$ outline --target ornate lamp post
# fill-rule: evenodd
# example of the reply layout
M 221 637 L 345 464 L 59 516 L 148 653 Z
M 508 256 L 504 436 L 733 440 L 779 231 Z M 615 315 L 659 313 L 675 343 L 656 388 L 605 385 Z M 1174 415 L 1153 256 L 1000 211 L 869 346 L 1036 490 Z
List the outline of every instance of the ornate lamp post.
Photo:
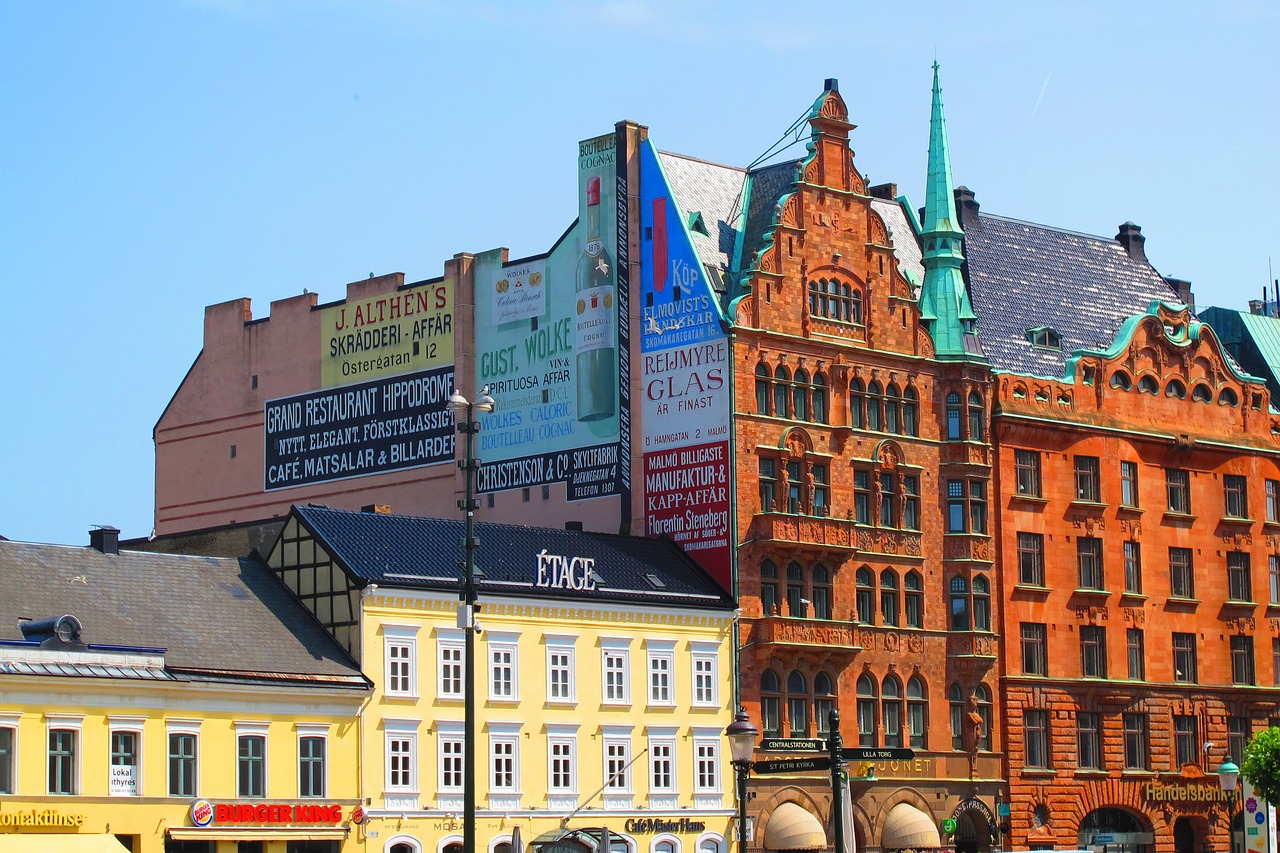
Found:
M 457 431 L 465 435 L 465 458 L 457 463 L 465 474 L 465 499 L 458 502 L 459 508 L 465 511 L 464 555 L 464 583 L 458 614 L 458 626 L 464 630 L 464 752 L 463 853 L 476 853 L 475 688 L 474 649 L 476 592 L 475 583 L 475 550 L 479 544 L 474 532 L 474 512 L 480 506 L 475 494 L 479 460 L 474 457 L 474 437 L 481 427 L 475 413 L 493 411 L 496 403 L 488 394 L 488 386 L 484 387 L 479 398 L 472 403 L 455 390 L 449 398 L 448 406 L 454 413 Z
M 1228 757 L 1219 767 L 1217 771 L 1220 787 L 1228 796 L 1228 827 L 1229 853 L 1236 853 L 1234 841 L 1234 821 L 1236 804 L 1239 798 L 1237 788 L 1240 772 L 1240 768 Z M 1240 853 L 1243 853 L 1244 846 L 1242 841 Z
M 729 740 L 733 766 L 736 768 L 739 829 L 739 853 L 746 853 L 749 842 L 747 824 L 747 782 L 752 766 L 752 758 L 759 732 L 746 713 L 744 708 L 740 708 L 733 722 L 726 728 L 725 733 Z

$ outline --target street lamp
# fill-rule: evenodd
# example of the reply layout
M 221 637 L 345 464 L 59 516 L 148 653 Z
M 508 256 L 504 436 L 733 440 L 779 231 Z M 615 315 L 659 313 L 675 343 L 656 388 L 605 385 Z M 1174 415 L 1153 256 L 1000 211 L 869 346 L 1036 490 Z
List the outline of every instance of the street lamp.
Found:
M 464 754 L 463 853 L 476 853 L 475 690 L 474 649 L 476 589 L 475 584 L 475 550 L 479 544 L 474 532 L 474 512 L 480 506 L 475 494 L 479 460 L 474 457 L 474 437 L 480 428 L 475 412 L 493 412 L 495 405 L 486 385 L 477 400 L 470 402 L 455 389 L 446 404 L 454 414 L 457 432 L 465 434 L 465 457 L 457 463 L 465 474 L 465 499 L 458 501 L 458 507 L 465 511 L 464 554 L 464 582 L 457 620 L 458 627 L 464 630 Z
M 1228 832 L 1229 850 L 1235 853 L 1234 830 L 1235 805 L 1238 799 L 1237 788 L 1240 772 L 1240 768 L 1228 757 L 1218 768 L 1217 773 L 1221 790 L 1228 795 Z
M 759 732 L 741 706 L 732 723 L 726 728 L 725 733 L 730 742 L 732 762 L 737 772 L 737 794 L 739 813 L 739 853 L 746 853 L 748 845 L 747 814 L 747 782 L 752 766 L 752 758 Z

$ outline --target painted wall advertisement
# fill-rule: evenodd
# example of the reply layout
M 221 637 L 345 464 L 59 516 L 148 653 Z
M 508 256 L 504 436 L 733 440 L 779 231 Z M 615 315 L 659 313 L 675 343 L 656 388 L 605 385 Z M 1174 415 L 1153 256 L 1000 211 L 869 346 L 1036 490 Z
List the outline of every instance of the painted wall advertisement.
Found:
M 629 494 L 629 335 L 624 322 L 628 302 L 626 188 L 624 137 L 620 132 L 583 141 L 578 148 L 580 220 L 547 256 L 503 264 L 500 250 L 476 255 L 476 350 L 479 381 L 496 401 L 495 412 L 481 417 L 477 454 L 483 460 L 477 482 L 481 493 L 564 483 L 570 501 Z
M 704 274 L 679 209 L 671 193 L 652 144 L 647 141 L 641 147 L 641 321 L 643 457 L 645 533 L 669 536 L 727 589 L 731 589 L 730 478 L 729 424 L 730 420 L 729 345 L 716 295 Z
M 1275 809 L 1256 793 L 1252 786 L 1242 776 L 1240 780 L 1242 799 L 1242 813 L 1245 849 L 1246 853 L 1277 853 L 1275 839 Z
M 454 453 L 453 417 L 446 407 L 454 374 L 453 299 L 451 287 L 439 281 L 360 301 L 339 303 L 321 309 L 321 390 L 268 401 L 264 409 L 265 487 L 268 491 L 452 461 Z

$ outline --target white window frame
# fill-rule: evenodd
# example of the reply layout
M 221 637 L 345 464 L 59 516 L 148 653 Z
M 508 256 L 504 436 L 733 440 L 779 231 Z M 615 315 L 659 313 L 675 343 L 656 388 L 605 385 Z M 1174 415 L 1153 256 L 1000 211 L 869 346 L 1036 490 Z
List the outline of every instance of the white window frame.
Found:
M 382 627 L 384 638 L 384 694 L 391 697 L 418 698 L 418 676 L 417 635 L 419 630 L 419 626 L 384 623 Z M 393 648 L 405 648 L 405 660 L 399 662 L 405 669 L 408 683 L 406 689 L 396 689 L 397 674 L 393 672 L 397 661 L 393 659 Z
M 421 722 L 417 720 L 396 720 L 384 718 L 384 782 L 385 790 L 399 795 L 410 794 L 416 795 L 420 792 L 418 770 L 418 728 Z M 393 784 L 392 771 L 392 749 L 393 743 L 404 741 L 407 745 L 408 784 Z
M 603 793 L 607 795 L 630 794 L 634 793 L 634 776 L 632 770 L 632 726 L 602 726 L 602 773 Z M 611 784 L 613 775 L 610 769 L 611 752 L 620 751 L 620 764 L 622 769 L 621 784 L 615 787 Z
M 14 713 L 0 713 L 0 729 L 12 729 L 12 750 L 10 756 L 10 769 L 11 775 L 10 779 L 13 790 L 0 793 L 11 794 L 17 794 L 19 774 L 19 748 L 20 744 L 19 731 L 20 714 Z
M 693 733 L 693 788 L 695 794 L 723 794 L 724 777 L 722 765 L 723 752 L 722 745 L 723 731 L 709 728 L 694 728 Z M 703 784 L 703 764 L 709 767 L 714 777 L 714 785 L 708 786 Z
M 692 686 L 691 703 L 694 707 L 718 707 L 720 696 L 720 672 L 718 646 L 712 643 L 690 642 Z M 703 679 L 707 682 L 705 686 L 699 684 Z M 706 698 L 701 697 L 702 692 L 709 694 Z M 700 667 L 705 667 L 705 672 L 700 672 Z
M 681 841 L 679 837 L 670 833 L 664 833 L 654 837 L 650 840 L 649 849 L 650 853 L 681 853 L 682 849 Z
M 261 795 L 253 799 L 268 799 L 270 779 L 268 723 L 257 721 L 237 721 L 234 723 L 236 748 L 235 755 L 235 786 L 238 797 L 240 786 L 240 770 L 239 745 L 241 737 L 262 737 L 263 747 L 262 765 L 263 775 L 263 787 Z
M 562 796 L 578 794 L 577 758 L 578 754 L 578 724 L 546 724 L 547 750 L 547 794 Z M 553 783 L 556 758 L 553 751 L 556 745 L 567 747 L 567 754 L 569 783 L 567 787 L 556 787 Z
M 86 715 L 68 714 L 45 714 L 46 729 L 45 736 L 45 784 L 44 793 L 49 796 L 77 796 L 83 793 L 82 781 L 83 771 L 83 722 Z M 64 730 L 73 732 L 72 762 L 72 791 L 68 794 L 55 794 L 50 790 L 49 765 L 47 758 L 50 734 L 56 730 Z
M 465 721 L 437 721 L 435 725 L 437 737 L 437 789 L 439 793 L 456 794 L 463 792 L 464 782 L 466 747 L 465 736 Z M 456 774 L 459 781 L 455 786 L 446 783 L 446 768 L 448 759 L 460 762 Z M 454 756 L 446 753 L 446 744 L 456 744 L 461 747 Z
M 452 700 L 463 701 L 465 694 L 465 662 L 464 658 L 465 642 L 464 629 L 438 627 L 436 631 L 436 657 L 438 698 L 442 700 Z M 456 691 L 448 689 L 451 682 L 456 681 L 446 677 L 449 669 L 455 666 L 458 672 L 456 683 L 459 687 Z M 446 661 L 446 655 L 454 659 Z
M 201 720 L 188 719 L 166 719 L 165 750 L 166 778 L 165 797 L 172 797 L 173 781 L 169 774 L 171 757 L 169 743 L 172 735 L 189 735 L 195 738 L 195 782 L 193 796 L 198 798 L 201 794 L 200 778 L 201 780 L 202 754 Z
M 488 761 L 489 794 L 521 794 L 521 723 L 500 723 L 492 722 L 488 724 L 489 738 Z M 495 774 L 499 757 L 497 751 L 499 747 L 509 750 L 509 756 L 511 763 L 511 786 L 500 786 L 495 783 Z
M 145 717 L 108 715 L 107 719 L 109 731 L 108 736 L 108 796 L 133 797 L 141 796 L 143 792 L 142 770 L 144 765 L 142 752 Z M 113 794 L 111 783 L 111 768 L 115 766 L 111 762 L 111 743 L 116 733 L 130 733 L 135 735 L 136 750 L 134 770 L 134 789 L 132 793 L 122 792 Z M 0 727 L 5 727 L 4 719 L 0 717 Z
M 547 677 L 546 686 L 547 703 L 573 705 L 577 702 L 576 688 L 577 684 L 576 673 L 576 636 L 566 635 L 549 635 L 545 636 Z M 558 669 L 565 669 L 567 696 L 553 696 L 553 673 Z M 552 663 L 555 655 L 567 655 L 567 664 L 563 667 L 557 667 Z
M 678 733 L 678 727 L 657 727 L 651 726 L 647 729 L 649 754 L 648 771 L 648 785 L 651 794 L 676 794 L 679 790 Z M 669 767 L 670 784 L 666 786 L 655 785 L 655 772 L 660 750 L 666 750 Z
M 298 723 L 295 727 L 295 744 L 297 760 L 296 771 L 296 778 L 298 798 L 309 800 L 327 798 L 329 790 L 330 746 L 329 739 L 330 725 L 322 723 L 312 723 L 308 724 Z M 304 797 L 301 784 L 302 772 L 302 742 L 304 738 L 320 738 L 324 744 L 324 754 L 322 768 L 321 793 Z
M 602 656 L 601 660 L 602 670 L 602 704 L 608 705 L 625 706 L 631 705 L 630 639 L 622 638 L 601 638 Z M 609 665 L 611 659 L 618 660 L 621 666 L 614 668 L 621 676 L 620 688 L 622 696 L 610 696 L 610 688 L 609 679 L 612 671 Z
M 487 632 L 486 666 L 485 670 L 487 678 L 489 702 L 518 703 L 520 698 L 519 681 L 519 632 Z M 509 695 L 496 693 L 495 688 L 495 675 L 499 667 L 508 669 Z M 510 655 L 510 662 L 495 662 L 494 655 Z
M 645 640 L 646 654 L 646 686 L 647 704 L 652 707 L 674 707 L 677 702 L 675 653 L 675 641 L 665 640 L 656 640 L 651 638 Z

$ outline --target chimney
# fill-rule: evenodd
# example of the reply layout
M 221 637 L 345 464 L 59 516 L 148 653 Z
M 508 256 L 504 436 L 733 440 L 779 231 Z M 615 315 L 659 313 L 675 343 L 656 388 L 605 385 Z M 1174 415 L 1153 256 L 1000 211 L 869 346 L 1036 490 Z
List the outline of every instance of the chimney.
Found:
M 979 220 L 978 216 L 980 207 L 973 192 L 963 185 L 955 189 L 954 193 L 957 212 L 962 230 L 967 231 L 979 225 Z
M 378 504 L 370 504 L 362 507 L 360 511 L 364 513 L 381 514 L 388 515 L 392 514 L 392 509 L 390 505 Z
M 1177 292 L 1181 301 L 1189 307 L 1193 313 L 1195 309 L 1194 300 L 1190 282 L 1185 280 L 1176 279 L 1168 276 L 1163 276 L 1164 280 Z
M 111 526 L 98 525 L 90 530 L 90 546 L 103 553 L 115 555 L 119 553 L 119 529 Z
M 825 78 L 824 91 L 838 92 L 838 78 Z
M 896 183 L 885 183 L 872 186 L 868 190 L 869 195 L 874 198 L 884 199 L 892 201 L 898 196 Z
M 1265 303 L 1259 300 L 1248 300 L 1249 313 L 1252 315 L 1264 315 L 1264 307 Z
M 1136 261 L 1147 262 L 1144 249 L 1145 238 L 1141 233 L 1141 228 L 1128 220 L 1119 227 L 1119 231 L 1115 238 L 1125 249 L 1130 258 Z

